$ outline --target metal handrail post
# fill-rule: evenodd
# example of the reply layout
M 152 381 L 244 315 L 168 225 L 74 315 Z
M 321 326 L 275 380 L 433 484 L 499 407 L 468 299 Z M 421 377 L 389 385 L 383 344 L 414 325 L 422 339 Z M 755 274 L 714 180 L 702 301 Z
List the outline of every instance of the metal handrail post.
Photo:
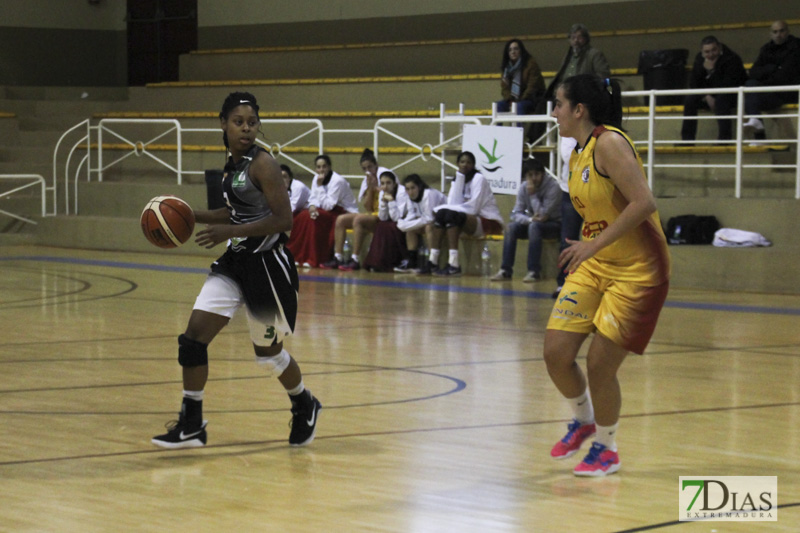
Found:
M 182 129 L 179 123 L 176 120 L 177 127 L 176 131 L 177 145 L 177 159 L 176 163 L 177 173 L 177 184 L 180 185 L 182 184 Z
M 744 97 L 744 92 L 740 89 L 737 93 L 737 106 L 736 129 L 737 130 L 735 142 L 736 149 L 734 158 L 735 198 L 741 198 L 741 191 L 743 156 L 743 131 Z
M 444 153 L 442 159 L 439 164 L 440 168 L 440 187 L 443 192 L 444 190 L 446 178 L 445 172 Z M 441 146 L 444 142 L 445 138 L 444 131 L 444 124 L 443 119 L 439 125 L 439 140 L 438 144 Z M 446 115 L 446 106 L 444 103 L 440 103 L 440 118 L 444 119 Z
M 51 216 L 57 215 L 57 194 L 58 172 L 58 165 L 57 156 L 61 145 L 64 140 L 71 132 L 76 130 L 86 124 L 87 128 L 86 136 L 79 140 L 69 153 L 71 153 L 80 142 L 87 141 L 87 155 L 91 145 L 89 137 L 91 129 L 90 122 L 86 119 L 73 126 L 63 133 L 56 143 L 53 153 L 53 173 L 52 178 L 53 208 Z M 66 172 L 65 185 L 65 207 L 68 215 L 69 211 L 69 201 L 68 197 L 69 179 L 68 172 Z
M 547 144 L 550 145 L 553 143 L 553 137 L 555 137 L 555 142 L 557 154 L 552 151 L 549 154 L 549 163 L 551 170 L 554 165 L 563 166 L 561 160 L 560 151 L 561 141 L 561 137 L 558 133 L 558 128 L 556 124 L 555 132 L 549 130 Z M 552 110 L 553 103 L 549 99 L 546 104 L 545 112 L 547 117 L 551 117 L 553 109 Z M 545 121 L 545 128 L 550 129 Z
M 97 170 L 98 182 L 103 182 L 103 130 L 104 128 L 101 120 L 97 131 Z
M 648 148 L 647 176 L 648 185 L 652 192 L 654 188 L 654 179 L 655 157 L 656 158 L 654 141 L 655 129 L 655 105 L 656 99 L 654 90 L 651 89 L 648 104 L 648 140 L 647 144 Z
M 800 106 L 799 104 L 796 118 L 796 122 L 797 142 L 795 146 L 796 158 L 796 166 L 795 170 L 796 178 L 796 182 L 795 199 L 800 199 Z M 800 102 L 800 89 L 798 89 L 798 102 Z

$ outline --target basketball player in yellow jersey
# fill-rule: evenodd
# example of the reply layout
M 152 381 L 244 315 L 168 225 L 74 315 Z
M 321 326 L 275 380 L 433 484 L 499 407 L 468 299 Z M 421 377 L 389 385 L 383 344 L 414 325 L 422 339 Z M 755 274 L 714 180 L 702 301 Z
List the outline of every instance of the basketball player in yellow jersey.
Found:
M 619 85 L 613 80 L 603 80 L 593 75 L 579 75 L 567 79 L 557 90 L 553 117 L 557 119 L 561 136 L 576 138 L 578 145 L 570 160 L 569 192 L 574 206 L 584 220 L 581 241 L 570 241 L 559 257 L 559 266 L 569 273 L 551 314 L 545 337 L 544 356 L 550 377 L 571 406 L 574 418 L 565 437 L 552 448 L 551 457 L 561 460 L 576 453 L 585 439 L 595 435 L 591 449 L 573 471 L 578 476 L 604 476 L 618 471 L 621 465 L 615 441 L 621 405 L 621 394 L 617 373 L 628 352 L 643 353 L 651 337 L 668 291 L 670 259 L 653 196 L 647 185 L 641 161 L 630 140 L 619 128 L 622 114 Z M 575 360 L 581 346 L 590 333 L 594 333 L 587 356 L 587 374 L 583 372 Z

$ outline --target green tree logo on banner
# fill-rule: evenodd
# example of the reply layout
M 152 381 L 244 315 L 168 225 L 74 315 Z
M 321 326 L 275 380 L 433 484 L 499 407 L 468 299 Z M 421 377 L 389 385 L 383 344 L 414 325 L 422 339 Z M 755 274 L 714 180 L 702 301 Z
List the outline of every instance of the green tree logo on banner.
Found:
M 478 144 L 479 148 L 485 155 L 487 159 L 487 163 L 490 165 L 493 165 L 503 157 L 503 155 L 495 156 L 498 142 L 497 139 L 494 139 L 494 142 L 491 154 L 482 144 Z M 497 167 L 493 168 L 486 167 L 487 171 L 494 172 L 502 167 L 498 165 Z

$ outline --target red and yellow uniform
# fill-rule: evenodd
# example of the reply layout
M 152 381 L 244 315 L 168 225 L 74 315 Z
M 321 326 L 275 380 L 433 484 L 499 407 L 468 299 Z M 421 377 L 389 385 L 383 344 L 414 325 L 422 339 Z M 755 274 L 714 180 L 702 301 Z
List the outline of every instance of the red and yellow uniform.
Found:
M 567 279 L 555 305 L 547 327 L 551 329 L 583 333 L 599 332 L 622 347 L 639 354 L 643 353 L 652 335 L 659 314 L 667 295 L 670 270 L 669 252 L 658 213 L 654 212 L 650 217 L 584 262 Z M 627 140 L 644 176 L 642 163 L 629 138 L 617 128 L 601 125 L 596 128 L 582 151 L 571 155 L 570 164 L 569 190 L 573 205 L 584 220 L 582 240 L 592 240 L 615 221 L 628 203 L 609 177 L 599 173 L 594 163 L 594 151 L 597 140 L 601 134 L 620 134 Z

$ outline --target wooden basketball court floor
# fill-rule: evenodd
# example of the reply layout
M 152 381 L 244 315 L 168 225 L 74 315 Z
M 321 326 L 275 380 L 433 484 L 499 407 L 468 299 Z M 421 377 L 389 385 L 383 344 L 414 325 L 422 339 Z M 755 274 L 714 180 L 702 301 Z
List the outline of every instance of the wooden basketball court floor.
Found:
M 549 459 L 549 448 L 564 434 L 569 412 L 549 380 L 542 358 L 543 332 L 551 306 L 552 280 L 529 286 L 517 281 L 502 287 L 476 277 L 442 280 L 390 274 L 302 272 L 298 327 L 286 346 L 302 365 L 306 384 L 323 403 L 316 440 L 304 449 L 287 446 L 289 403 L 278 382 L 254 364 L 244 316 L 237 316 L 210 347 L 211 371 L 205 402 L 209 444 L 203 449 L 166 451 L 149 442 L 177 414 L 181 390 L 176 337 L 183 329 L 211 258 L 162 252 L 150 254 L 97 252 L 35 247 L 0 247 L 0 428 L 0 531 L 384 531 L 389 532 L 626 531 L 800 531 L 800 296 L 673 290 L 647 354 L 628 357 L 620 373 L 624 401 L 618 441 L 623 466 L 619 473 L 604 479 L 575 478 L 570 472 L 581 455 L 560 462 Z M 678 522 L 679 476 L 778 476 L 778 522 Z

